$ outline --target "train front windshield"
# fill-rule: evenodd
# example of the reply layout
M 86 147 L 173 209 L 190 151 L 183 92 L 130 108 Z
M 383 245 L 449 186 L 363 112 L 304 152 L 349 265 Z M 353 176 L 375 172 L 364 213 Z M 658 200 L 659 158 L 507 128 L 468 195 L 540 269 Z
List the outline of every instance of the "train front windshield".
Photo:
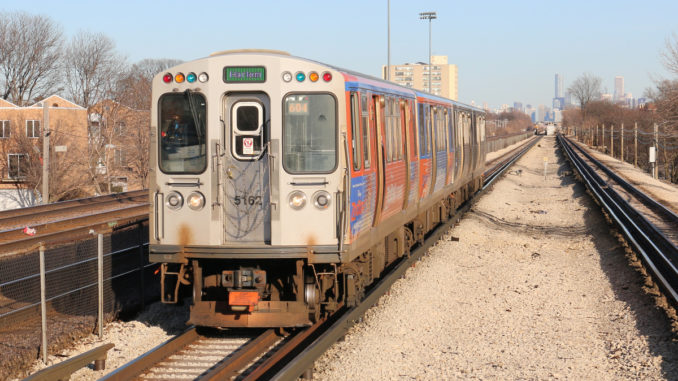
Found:
M 336 167 L 336 101 L 334 97 L 328 94 L 295 94 L 287 96 L 284 100 L 283 119 L 283 162 L 286 170 L 291 173 L 329 173 Z
M 206 140 L 205 136 L 206 130 L 205 122 L 206 110 L 206 102 L 204 96 L 194 92 L 187 91 L 182 93 L 164 94 L 159 101 L 159 126 L 160 142 L 159 165 L 162 172 L 175 174 L 184 173 L 202 173 L 206 168 Z

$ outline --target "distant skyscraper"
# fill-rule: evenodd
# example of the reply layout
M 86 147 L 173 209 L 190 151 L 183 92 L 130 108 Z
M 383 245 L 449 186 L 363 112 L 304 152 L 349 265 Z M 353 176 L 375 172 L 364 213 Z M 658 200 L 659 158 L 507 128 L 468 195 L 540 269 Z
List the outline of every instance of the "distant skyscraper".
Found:
M 561 75 L 559 74 L 555 74 L 555 94 L 554 98 L 562 98 L 563 96 L 563 79 Z
M 615 78 L 614 97 L 614 101 L 624 100 L 625 96 L 624 89 L 624 77 L 622 76 L 616 76 Z

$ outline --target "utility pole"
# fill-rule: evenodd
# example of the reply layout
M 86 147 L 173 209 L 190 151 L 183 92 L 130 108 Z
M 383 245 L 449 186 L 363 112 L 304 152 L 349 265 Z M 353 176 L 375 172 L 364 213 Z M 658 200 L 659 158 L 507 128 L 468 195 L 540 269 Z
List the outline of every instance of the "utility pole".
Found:
M 658 124 L 654 122 L 654 138 L 655 156 L 655 160 L 653 174 L 653 176 L 656 180 L 658 177 L 659 152 L 658 147 Z
M 638 165 L 637 160 L 638 162 L 638 141 L 637 143 L 638 137 L 638 125 L 636 121 L 634 124 L 634 167 L 637 167 Z
M 431 55 L 431 28 L 432 20 L 437 18 L 436 12 L 423 12 L 419 14 L 420 19 L 425 19 L 429 20 L 429 61 L 428 70 L 429 68 L 428 77 L 428 92 L 432 94 L 431 81 L 432 73 L 431 60 L 432 62 Z
M 610 155 L 613 159 L 614 157 L 614 125 L 611 125 L 611 142 Z
M 49 106 L 46 100 L 43 100 L 43 126 L 42 131 L 43 141 L 42 158 L 43 156 L 42 177 L 42 204 L 49 204 L 49 159 L 50 155 L 49 148 L 49 138 L 50 134 L 49 125 Z
M 624 125 L 622 122 L 621 127 L 620 135 L 621 143 L 621 161 L 624 162 Z

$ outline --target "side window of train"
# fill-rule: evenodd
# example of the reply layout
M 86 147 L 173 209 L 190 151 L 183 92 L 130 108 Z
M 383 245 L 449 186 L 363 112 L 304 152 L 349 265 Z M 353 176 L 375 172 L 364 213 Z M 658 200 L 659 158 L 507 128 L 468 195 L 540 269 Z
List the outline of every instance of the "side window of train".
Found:
M 482 116 L 478 116 L 477 121 L 477 127 L 479 132 L 478 141 L 479 143 L 485 140 L 485 122 L 483 117 Z
M 426 155 L 431 152 L 430 135 L 431 128 L 430 107 L 427 105 L 419 104 L 419 128 L 420 150 L 420 155 Z
M 385 122 L 384 131 L 384 141 L 385 159 L 387 163 L 393 161 L 393 135 L 392 110 L 391 106 L 392 102 L 392 98 L 388 97 L 385 97 L 384 118 Z
M 442 108 L 437 107 L 435 112 L 436 140 L 436 151 L 441 152 L 446 150 L 446 140 L 444 116 L 444 112 Z
M 408 135 L 409 143 L 411 147 L 410 157 L 414 158 L 418 157 L 418 147 L 416 143 L 416 138 L 417 134 L 414 114 L 414 110 L 411 101 L 406 101 L 406 111 L 407 119 L 406 134 Z
M 458 111 L 457 112 L 457 147 L 463 147 L 464 143 L 464 114 Z
M 232 143 L 235 157 L 242 160 L 249 160 L 258 156 L 262 151 L 264 127 L 264 109 L 261 103 L 254 101 L 241 101 L 234 104 L 231 109 Z
M 404 113 L 405 100 L 397 99 L 395 107 L 395 111 L 397 116 L 397 127 L 398 147 L 398 159 L 401 160 L 404 158 L 404 151 L 405 153 L 404 146 L 403 129 L 405 126 L 405 111 Z
M 360 93 L 360 103 L 362 132 L 363 136 L 362 143 L 363 150 L 364 168 L 366 169 L 370 168 L 371 158 L 370 154 L 370 150 L 371 144 L 369 130 L 370 128 L 369 123 L 369 107 L 368 96 L 364 93 Z
M 447 112 L 448 134 L 449 138 L 448 147 L 450 152 L 454 149 L 455 145 L 454 126 L 454 115 L 451 108 L 450 110 L 448 107 Z
M 464 115 L 464 141 L 465 145 L 470 145 L 471 141 L 471 120 L 470 116 L 466 112 Z
M 351 139 L 353 162 L 353 167 L 356 171 L 360 170 L 362 163 L 362 149 L 361 144 L 360 121 L 359 99 L 357 94 L 353 91 L 351 94 L 351 121 L 352 125 L 351 134 Z
M 481 141 L 485 141 L 486 139 L 486 127 L 485 118 L 481 116 L 480 123 Z

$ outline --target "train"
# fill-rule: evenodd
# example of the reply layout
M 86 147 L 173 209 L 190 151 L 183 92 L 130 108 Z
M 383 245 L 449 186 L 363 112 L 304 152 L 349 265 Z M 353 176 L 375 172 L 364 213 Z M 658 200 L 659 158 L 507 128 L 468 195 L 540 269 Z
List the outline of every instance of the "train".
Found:
M 368 288 L 386 269 L 422 241 L 427 233 L 454 214 L 455 209 L 481 187 L 486 153 L 485 114 L 481 109 L 391 82 L 274 50 L 231 50 L 176 65 L 153 78 L 150 144 L 150 175 L 149 262 L 158 264 L 162 302 L 176 303 L 191 295 L 189 324 L 213 327 L 301 327 L 311 325 L 338 309 L 358 305 Z

